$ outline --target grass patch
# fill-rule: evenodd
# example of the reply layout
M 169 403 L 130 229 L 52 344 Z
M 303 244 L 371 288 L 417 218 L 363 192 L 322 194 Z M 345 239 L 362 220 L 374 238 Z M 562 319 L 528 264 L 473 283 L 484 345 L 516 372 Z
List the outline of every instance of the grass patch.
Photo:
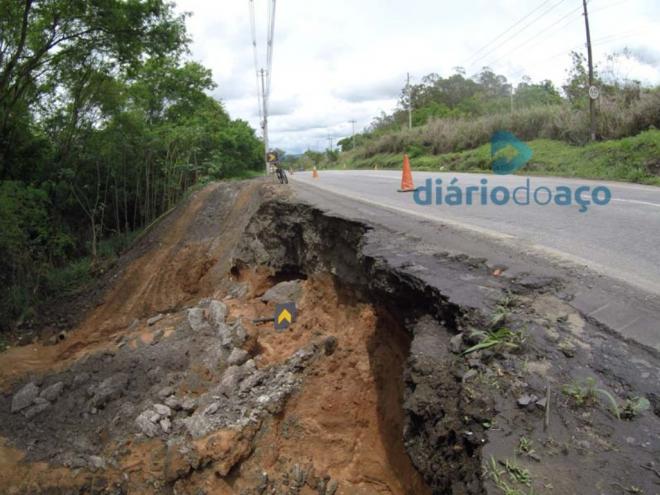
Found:
M 505 495 L 534 495 L 535 491 L 532 487 L 532 479 L 529 471 L 521 466 L 514 460 L 497 461 L 492 455 L 490 461 L 485 468 L 485 475 L 490 478 L 498 489 Z
M 652 129 L 631 137 L 588 144 L 584 146 L 576 146 L 560 141 L 545 139 L 537 139 L 526 142 L 533 151 L 533 159 L 517 174 L 524 175 L 554 176 L 630 182 L 660 186 L 660 130 Z M 471 150 L 436 155 L 424 154 L 410 159 L 413 170 L 426 171 L 491 173 L 490 144 L 485 144 Z M 358 158 L 355 153 L 348 152 L 335 164 L 325 164 L 325 168 L 350 169 L 400 169 L 402 165 L 402 154 L 380 154 L 367 158 Z
M 477 344 L 467 349 L 463 353 L 463 355 L 467 355 L 477 351 L 496 347 L 499 348 L 505 348 L 511 351 L 518 350 L 524 345 L 526 338 L 522 331 L 512 331 L 504 327 L 496 330 L 486 332 L 478 331 L 473 333 L 481 337 L 481 341 Z
M 610 392 L 604 389 L 596 387 L 596 382 L 594 378 L 590 377 L 581 382 L 575 381 L 570 384 L 564 385 L 562 392 L 573 400 L 574 404 L 578 407 L 584 407 L 592 405 L 597 402 L 598 395 L 604 397 L 607 401 L 610 407 L 612 414 L 618 419 L 622 419 L 622 412 L 617 400 Z M 642 401 L 639 405 L 643 409 L 644 404 Z M 631 403 L 631 408 L 638 404 Z M 635 411 L 637 415 L 642 409 Z

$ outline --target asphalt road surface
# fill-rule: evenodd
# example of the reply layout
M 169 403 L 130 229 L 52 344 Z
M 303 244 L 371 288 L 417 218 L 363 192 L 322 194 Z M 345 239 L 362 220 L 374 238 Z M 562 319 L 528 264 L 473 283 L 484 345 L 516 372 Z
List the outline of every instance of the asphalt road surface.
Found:
M 524 207 L 510 202 L 506 205 L 478 204 L 457 206 L 437 205 L 419 205 L 414 201 L 412 193 L 397 193 L 401 178 L 400 171 L 357 171 L 321 171 L 319 179 L 313 179 L 310 172 L 294 174 L 290 179 L 309 192 L 317 187 L 336 196 L 338 202 L 350 199 L 368 205 L 472 231 L 507 243 L 514 248 L 541 253 L 551 258 L 561 259 L 588 267 L 598 273 L 620 280 L 654 295 L 660 294 L 660 188 L 631 184 L 550 177 L 531 177 L 532 192 L 536 187 L 545 186 L 554 191 L 559 186 L 568 186 L 574 191 L 581 186 L 607 186 L 612 194 L 610 203 L 604 206 L 588 205 L 586 212 L 580 212 L 581 207 L 573 202 L 572 206 L 559 206 L 553 203 L 542 207 L 533 203 Z M 515 175 L 498 176 L 494 175 L 413 172 L 415 186 L 424 185 L 426 179 L 441 178 L 446 186 L 454 177 L 465 192 L 465 186 L 479 186 L 482 178 L 488 179 L 488 189 L 503 185 L 511 191 L 526 184 L 527 177 Z M 518 202 L 524 202 L 525 191 L 517 191 Z M 542 193 L 538 198 L 542 203 L 545 199 Z

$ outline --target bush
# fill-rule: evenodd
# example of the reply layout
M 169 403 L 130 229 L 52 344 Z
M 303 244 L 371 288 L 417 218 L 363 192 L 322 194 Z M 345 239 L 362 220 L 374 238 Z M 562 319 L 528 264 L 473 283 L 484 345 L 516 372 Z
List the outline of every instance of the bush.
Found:
M 91 262 L 89 258 L 83 258 L 75 261 L 63 267 L 51 269 L 46 276 L 43 291 L 45 297 L 69 296 L 77 293 L 79 289 L 91 280 Z
M 473 149 L 489 142 L 493 133 L 498 130 L 507 129 L 523 140 L 546 139 L 558 140 L 577 145 L 587 144 L 590 136 L 588 110 L 577 109 L 567 104 L 546 106 L 538 106 L 519 110 L 512 113 L 501 113 L 472 118 L 467 117 L 451 118 L 432 118 L 426 125 L 410 129 L 404 129 L 374 136 L 356 151 L 356 158 L 368 158 L 378 154 L 411 152 L 416 154 L 421 150 L 426 150 L 435 155 Z M 660 128 L 660 89 L 641 93 L 639 98 L 631 101 L 623 96 L 603 97 L 598 111 L 597 134 L 602 140 L 617 139 L 638 134 L 652 127 Z

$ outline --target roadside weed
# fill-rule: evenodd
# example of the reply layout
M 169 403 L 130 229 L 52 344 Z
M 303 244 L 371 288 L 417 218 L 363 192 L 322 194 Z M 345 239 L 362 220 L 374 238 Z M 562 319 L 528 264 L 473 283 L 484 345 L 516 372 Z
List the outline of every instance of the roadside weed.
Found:
M 562 392 L 573 400 L 577 407 L 581 407 L 586 405 L 595 400 L 596 397 L 595 380 L 591 377 L 581 382 L 575 381 L 569 384 L 564 385 Z
M 596 381 L 592 376 L 580 382 L 575 381 L 570 384 L 564 385 L 562 392 L 573 400 L 577 407 L 581 407 L 590 405 L 596 402 L 598 394 L 606 398 L 612 413 L 618 419 L 622 419 L 622 411 L 616 398 L 608 390 L 596 387 Z M 628 407 L 628 412 L 633 416 L 623 416 L 624 417 L 632 417 L 649 407 L 648 401 L 644 402 L 646 399 L 637 398 L 631 401 L 627 401 L 624 410 Z
M 490 478 L 503 495 L 535 495 L 535 491 L 531 486 L 532 480 L 529 471 L 521 467 L 515 461 L 509 460 L 503 461 L 497 461 L 492 455 L 489 462 L 485 468 L 485 476 Z M 528 488 L 522 488 L 514 485 L 523 485 Z
M 649 400 L 644 397 L 636 397 L 632 399 L 627 399 L 621 411 L 621 417 L 625 419 L 632 419 L 642 413 L 650 409 L 650 404 Z
M 474 332 L 474 334 L 480 335 L 482 338 L 481 342 L 467 349 L 463 353 L 463 355 L 467 355 L 476 351 L 496 347 L 504 347 L 510 350 L 517 350 L 525 343 L 526 337 L 522 331 L 512 331 L 504 327 L 497 330 L 485 332 Z
M 515 460 L 506 459 L 504 466 L 511 479 L 514 480 L 518 483 L 523 484 L 527 486 L 531 486 L 531 478 L 530 474 L 528 470 L 520 466 Z
M 529 439 L 525 436 L 521 436 L 519 440 L 518 446 L 516 450 L 516 454 L 521 455 L 534 455 L 536 451 L 533 447 L 533 441 Z

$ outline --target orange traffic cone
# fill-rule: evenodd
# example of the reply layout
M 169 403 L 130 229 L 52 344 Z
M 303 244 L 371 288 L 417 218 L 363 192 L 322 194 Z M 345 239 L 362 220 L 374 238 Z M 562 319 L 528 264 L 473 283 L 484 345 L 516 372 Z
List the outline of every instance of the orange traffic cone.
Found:
M 319 177 L 318 172 L 316 167 L 314 165 L 312 173 L 312 178 L 318 179 Z
M 415 190 L 413 183 L 413 181 L 409 159 L 408 155 L 404 153 L 403 168 L 401 185 L 401 189 L 398 190 L 398 192 L 411 192 Z

